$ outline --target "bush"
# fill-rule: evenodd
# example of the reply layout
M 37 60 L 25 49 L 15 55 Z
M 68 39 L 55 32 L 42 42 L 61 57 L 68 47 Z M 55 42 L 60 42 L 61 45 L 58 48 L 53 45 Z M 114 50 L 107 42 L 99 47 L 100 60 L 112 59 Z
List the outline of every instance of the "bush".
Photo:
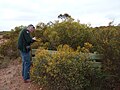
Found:
M 95 30 L 94 30 L 92 35 L 95 35 L 92 38 L 93 43 L 94 41 L 94 47 L 95 47 L 97 52 L 102 53 L 104 56 L 102 63 L 102 67 L 105 72 L 109 74 L 107 78 L 109 78 L 109 79 L 108 81 L 107 79 L 108 90 L 111 90 L 110 87 L 113 88 L 117 87 L 114 85 L 120 83 L 120 77 L 119 79 L 120 74 L 119 70 L 120 72 L 120 37 L 119 39 L 120 35 L 120 27 L 108 26 L 107 27 L 103 27 L 95 28 Z M 111 76 L 111 75 L 115 77 L 114 79 L 113 77 L 111 78 L 108 77 Z
M 21 26 L 19 27 L 15 27 L 15 30 L 13 30 L 5 34 L 6 35 L 2 38 L 6 40 L 5 42 L 0 45 L 0 55 L 9 57 L 10 59 L 15 58 L 17 58 L 19 56 L 19 52 L 17 48 L 17 41 L 19 33 L 22 27 Z M 5 36 L 10 35 L 7 37 Z
M 19 56 L 19 52 L 17 48 L 17 39 L 13 39 L 15 40 L 9 40 L 1 45 L 0 48 L 0 53 L 1 55 L 6 56 L 10 58 L 17 58 Z
M 41 46 L 43 46 L 43 43 L 41 39 L 40 38 L 35 41 L 37 42 L 34 42 L 31 46 L 32 49 L 36 49 L 40 47 Z
M 82 56 L 79 52 L 75 51 L 68 46 L 66 44 L 65 46 L 61 46 L 59 47 L 57 52 L 55 51 L 50 51 L 43 49 L 39 49 L 36 53 L 36 59 L 33 63 L 33 68 L 31 69 L 31 73 L 32 79 L 40 85 L 49 89 L 47 90 L 81 90 L 88 89 L 88 90 L 99 87 L 99 84 L 101 80 L 102 74 L 99 69 L 92 67 L 92 63 L 89 62 L 83 54 Z

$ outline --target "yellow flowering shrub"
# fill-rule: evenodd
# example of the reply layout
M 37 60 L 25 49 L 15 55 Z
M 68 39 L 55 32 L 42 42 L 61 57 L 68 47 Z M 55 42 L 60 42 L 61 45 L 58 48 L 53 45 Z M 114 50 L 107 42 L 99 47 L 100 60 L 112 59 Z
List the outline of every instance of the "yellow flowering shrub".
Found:
M 35 61 L 33 63 L 33 68 L 31 70 L 31 75 L 32 79 L 36 82 L 41 86 L 49 88 L 47 89 L 50 90 L 80 90 L 88 88 L 93 87 L 92 84 L 93 84 L 92 81 L 93 80 L 95 79 L 94 84 L 95 87 L 95 82 L 99 81 L 100 80 L 100 76 L 98 79 L 97 75 L 101 72 L 100 71 L 90 66 L 92 65 L 86 58 L 86 57 L 81 56 L 81 54 L 77 51 L 75 51 L 67 45 L 62 45 L 58 47 L 58 51 L 50 51 L 43 49 L 38 49 L 36 53 Z

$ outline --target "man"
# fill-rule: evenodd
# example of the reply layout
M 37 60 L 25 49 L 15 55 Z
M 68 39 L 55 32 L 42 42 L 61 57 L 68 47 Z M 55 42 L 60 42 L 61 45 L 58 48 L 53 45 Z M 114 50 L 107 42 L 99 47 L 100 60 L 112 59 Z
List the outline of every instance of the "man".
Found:
M 30 53 L 30 46 L 35 40 L 35 36 L 33 39 L 30 35 L 30 33 L 34 31 L 35 29 L 35 27 L 31 24 L 29 25 L 28 26 L 28 27 L 23 29 L 23 31 L 22 29 L 19 35 L 18 42 L 18 48 L 20 51 L 20 52 L 22 59 L 22 76 L 24 80 L 25 83 L 30 82 L 30 70 L 31 62 L 30 58 L 31 60 L 30 56 L 31 58 Z

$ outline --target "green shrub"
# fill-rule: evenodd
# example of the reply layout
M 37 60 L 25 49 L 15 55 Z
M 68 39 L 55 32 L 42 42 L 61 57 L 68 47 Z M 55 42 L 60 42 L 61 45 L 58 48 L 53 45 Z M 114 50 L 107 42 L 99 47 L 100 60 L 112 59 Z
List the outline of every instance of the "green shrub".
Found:
M 120 72 L 120 27 L 110 26 L 106 26 L 108 27 L 103 27 L 95 28 L 95 30 L 93 30 L 93 34 L 91 35 L 93 35 L 92 40 L 94 43 L 94 48 L 96 48 L 96 51 L 103 54 L 104 55 L 102 63 L 102 67 L 104 71 L 105 72 L 109 74 L 107 78 L 110 78 L 108 79 L 107 80 L 107 82 L 108 88 L 106 89 L 110 90 L 116 87 L 116 85 L 114 85 L 120 83 L 120 77 L 119 79 L 120 74 L 119 70 Z M 108 77 L 110 76 L 112 76 L 110 75 L 115 76 L 111 78 L 112 77 Z
M 13 58 L 17 58 L 19 56 L 19 52 L 17 48 L 17 42 L 19 33 L 23 27 L 24 26 L 18 26 L 20 27 L 15 27 L 15 28 L 8 32 L 3 35 L 3 39 L 7 40 L 6 41 L 0 45 L 0 55 L 8 57 L 11 59 Z
M 1 45 L 0 46 L 0 54 L 4 56 L 6 56 L 10 58 L 17 58 L 19 56 L 19 52 L 17 48 L 17 39 L 12 40 L 14 39 L 10 40 L 6 40 L 8 41 L 6 42 Z
M 50 51 L 43 49 L 38 49 L 38 51 L 36 53 L 36 59 L 33 63 L 33 67 L 31 70 L 31 75 L 32 79 L 40 85 L 49 89 L 47 90 L 86 90 L 93 90 L 93 88 L 95 88 L 99 87 L 99 84 L 101 80 L 102 74 L 100 70 L 101 69 L 99 69 L 92 67 L 92 63 L 89 62 L 84 55 L 82 55 L 78 52 L 73 50 L 73 49 L 66 45 L 62 46 L 59 46 L 58 51 Z
M 41 39 L 39 38 L 40 39 L 37 38 L 36 42 L 34 42 L 31 46 L 32 49 L 36 49 L 40 47 L 41 46 L 43 46 L 43 43 Z

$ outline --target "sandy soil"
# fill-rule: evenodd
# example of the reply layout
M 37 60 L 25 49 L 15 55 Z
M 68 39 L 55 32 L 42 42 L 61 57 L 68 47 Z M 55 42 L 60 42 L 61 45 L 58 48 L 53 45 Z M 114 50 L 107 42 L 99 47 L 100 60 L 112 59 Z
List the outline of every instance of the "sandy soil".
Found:
M 11 64 L 6 68 L 0 69 L 0 90 L 42 90 L 42 88 L 38 87 L 38 86 L 31 82 L 32 83 L 24 83 L 22 79 L 21 72 L 21 63 L 16 60 L 13 61 L 9 63 Z
M 21 75 L 21 66 L 22 66 L 20 62 L 20 60 L 14 60 L 8 63 L 10 64 L 7 66 L 7 68 L 0 69 L 0 90 L 44 90 L 35 84 L 31 82 L 32 83 L 24 83 Z M 0 44 L 4 43 L 5 42 L 7 41 L 3 39 L 1 34 L 0 37 Z

